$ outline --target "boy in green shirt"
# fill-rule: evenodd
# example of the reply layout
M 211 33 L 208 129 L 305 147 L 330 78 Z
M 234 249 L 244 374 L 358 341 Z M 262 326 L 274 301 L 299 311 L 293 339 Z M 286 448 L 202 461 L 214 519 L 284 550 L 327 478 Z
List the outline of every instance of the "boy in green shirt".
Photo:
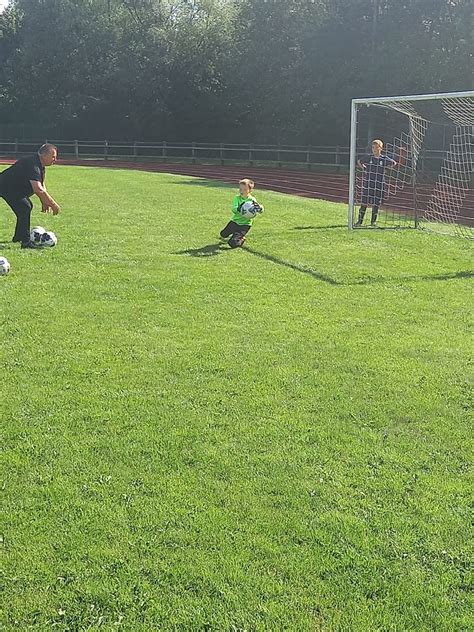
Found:
M 254 206 L 258 213 L 262 213 L 264 209 L 251 194 L 255 185 L 252 180 L 246 178 L 239 181 L 239 194 L 234 197 L 232 209 L 232 219 L 220 232 L 220 237 L 222 241 L 228 241 L 230 248 L 236 248 L 242 246 L 245 241 L 247 233 L 252 226 L 253 218 L 244 217 L 241 212 L 241 208 L 244 203 L 249 201 L 253 202 Z

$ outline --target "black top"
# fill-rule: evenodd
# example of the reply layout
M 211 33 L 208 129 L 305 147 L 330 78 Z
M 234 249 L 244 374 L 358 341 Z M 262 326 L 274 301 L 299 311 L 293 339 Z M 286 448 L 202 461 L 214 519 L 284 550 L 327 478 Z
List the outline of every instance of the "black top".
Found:
M 379 182 L 383 181 L 385 169 L 387 167 L 396 165 L 396 161 L 385 154 L 380 154 L 380 156 L 371 155 L 367 155 L 360 156 L 359 161 L 366 166 L 366 170 L 364 172 L 364 180 L 372 182 Z
M 45 175 L 45 169 L 42 165 L 40 159 L 39 154 L 35 154 L 34 156 L 24 157 L 19 160 L 0 174 L 0 196 L 13 199 L 21 199 L 25 197 L 29 197 L 33 194 L 33 190 L 30 181 L 37 181 L 43 184 Z

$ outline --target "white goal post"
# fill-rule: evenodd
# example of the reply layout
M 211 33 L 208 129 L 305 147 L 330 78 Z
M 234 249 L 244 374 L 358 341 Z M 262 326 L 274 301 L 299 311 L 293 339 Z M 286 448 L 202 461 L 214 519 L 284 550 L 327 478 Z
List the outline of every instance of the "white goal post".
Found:
M 411 227 L 474 238 L 474 196 L 473 173 L 474 151 L 474 91 L 353 99 L 351 106 L 350 158 L 348 228 L 364 227 L 366 207 L 372 206 L 372 225 L 384 228 Z M 379 160 L 372 156 L 371 142 L 374 138 L 382 140 L 384 146 Z M 357 205 L 360 212 L 356 221 Z

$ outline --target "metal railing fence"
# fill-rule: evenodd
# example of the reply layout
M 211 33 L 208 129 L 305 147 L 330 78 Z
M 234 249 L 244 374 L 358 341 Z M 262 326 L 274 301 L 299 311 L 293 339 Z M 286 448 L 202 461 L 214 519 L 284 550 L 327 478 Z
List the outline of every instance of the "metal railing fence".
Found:
M 222 164 L 242 163 L 249 164 L 270 163 L 280 165 L 293 164 L 312 166 L 316 165 L 348 168 L 348 147 L 238 144 L 183 142 L 127 142 L 100 140 L 67 140 L 45 139 L 38 140 L 0 139 L 0 156 L 9 156 L 16 157 L 34 152 L 42 142 L 51 142 L 59 147 L 60 157 L 81 160 L 97 159 L 102 160 L 152 161 L 169 162 L 184 160 L 192 163 L 207 162 Z
M 349 168 L 349 147 L 329 146 L 274 145 L 183 142 L 140 142 L 97 140 L 73 140 L 39 139 L 34 140 L 0 139 L 0 157 L 13 158 L 28 154 L 34 153 L 43 142 L 50 142 L 58 146 L 60 158 L 76 160 L 116 160 L 139 162 L 159 162 L 163 163 L 184 162 L 193 164 L 204 163 L 224 165 L 229 164 L 243 164 L 251 166 L 268 165 L 279 167 L 291 165 L 305 169 L 330 168 L 344 172 Z M 422 169 L 435 169 L 444 157 L 444 151 L 426 150 L 420 157 Z M 360 149 L 360 153 L 367 151 L 365 147 Z

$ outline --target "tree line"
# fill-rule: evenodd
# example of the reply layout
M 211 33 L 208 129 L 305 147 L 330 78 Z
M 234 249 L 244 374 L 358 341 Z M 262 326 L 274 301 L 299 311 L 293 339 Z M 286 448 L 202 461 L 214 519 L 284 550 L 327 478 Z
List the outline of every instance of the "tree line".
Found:
M 26 136 L 87 139 L 154 140 L 335 145 L 348 143 L 350 99 L 356 97 L 453 91 L 472 89 L 472 0 L 11 0 L 0 16 L 0 137 L 22 128 Z

